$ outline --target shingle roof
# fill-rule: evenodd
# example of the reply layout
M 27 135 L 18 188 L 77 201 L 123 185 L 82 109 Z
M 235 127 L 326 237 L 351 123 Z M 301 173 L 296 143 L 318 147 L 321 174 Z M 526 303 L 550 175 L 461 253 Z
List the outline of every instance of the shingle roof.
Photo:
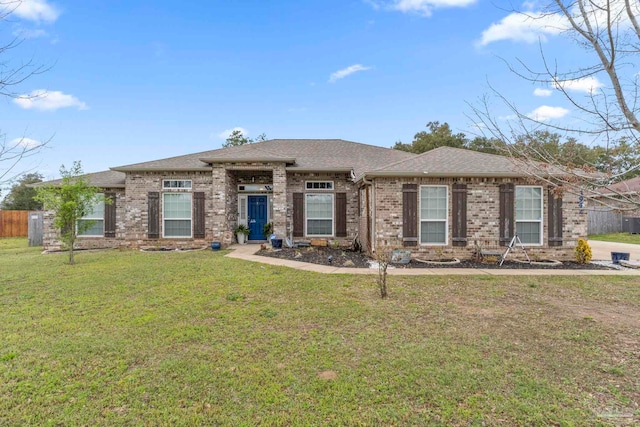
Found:
M 92 185 L 96 187 L 107 188 L 125 188 L 125 173 L 111 170 L 86 174 L 82 176 Z M 46 185 L 51 185 L 55 186 L 62 183 L 62 179 L 58 179 L 50 181 L 34 184 L 31 186 L 36 187 Z
M 620 194 L 627 194 L 640 192 L 640 176 L 633 178 L 610 185 L 605 188 L 600 189 L 599 192 L 603 194 L 609 194 L 613 193 Z
M 356 178 L 379 176 L 409 176 L 459 177 L 470 176 L 519 177 L 523 175 L 522 167 L 509 157 L 450 147 L 441 147 L 419 155 L 397 150 L 337 139 L 275 139 L 248 145 L 225 148 L 129 165 L 116 167 L 109 171 L 95 173 L 86 175 L 92 184 L 101 187 L 124 187 L 125 171 L 134 171 L 211 170 L 209 163 L 224 162 L 263 161 L 286 162 L 288 171 L 354 171 Z M 59 180 L 47 182 L 55 185 Z
M 289 163 L 288 170 L 308 171 L 312 170 L 343 171 L 353 170 L 357 177 L 367 171 L 377 169 L 390 163 L 415 157 L 416 155 L 402 151 L 337 139 L 275 139 L 247 145 L 225 148 L 170 158 L 111 168 L 116 171 L 179 170 L 207 170 L 211 167 L 206 163 L 225 161 L 279 161 Z
M 523 172 L 512 159 L 508 157 L 452 147 L 440 147 L 408 159 L 399 161 L 374 170 L 367 171 L 367 176 L 419 175 L 447 177 L 478 176 L 515 177 L 522 176 Z

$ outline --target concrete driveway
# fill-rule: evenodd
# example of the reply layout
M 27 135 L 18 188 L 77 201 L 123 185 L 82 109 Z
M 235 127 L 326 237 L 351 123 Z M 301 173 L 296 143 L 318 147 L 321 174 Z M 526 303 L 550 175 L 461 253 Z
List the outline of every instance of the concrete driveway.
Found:
M 593 260 L 611 260 L 611 252 L 626 252 L 630 253 L 630 261 L 640 261 L 640 245 L 632 244 L 589 240 L 589 243 L 592 249 Z

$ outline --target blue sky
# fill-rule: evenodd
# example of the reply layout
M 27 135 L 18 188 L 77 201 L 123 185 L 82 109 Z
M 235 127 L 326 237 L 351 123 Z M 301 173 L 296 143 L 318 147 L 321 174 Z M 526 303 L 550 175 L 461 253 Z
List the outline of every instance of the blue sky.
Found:
M 263 132 L 270 138 L 339 138 L 388 147 L 398 140 L 407 142 L 430 121 L 448 122 L 455 131 L 474 132 L 469 104 L 489 92 L 488 81 L 527 112 L 538 111 L 558 120 L 571 117 L 571 107 L 551 88 L 538 87 L 513 75 L 500 58 L 539 62 L 539 39 L 551 55 L 569 62 L 579 61 L 581 54 L 571 42 L 561 39 L 551 26 L 523 21 L 491 0 L 413 0 L 197 1 L 189 2 L 128 0 L 23 0 L 7 21 L 0 23 L 0 41 L 16 35 L 25 39 L 22 45 L 2 57 L 16 64 L 28 58 L 52 67 L 47 73 L 32 77 L 14 89 L 21 94 L 45 94 L 32 100 L 0 98 L 0 130 L 8 141 L 23 137 L 41 141 L 51 138 L 48 148 L 24 163 L 23 169 L 34 168 L 49 178 L 57 177 L 59 166 L 80 159 L 86 173 L 120 165 L 219 148 L 224 141 L 224 133 L 239 126 L 252 138 Z M 535 12 L 536 3 L 513 4 Z M 498 103 L 495 116 L 509 114 Z

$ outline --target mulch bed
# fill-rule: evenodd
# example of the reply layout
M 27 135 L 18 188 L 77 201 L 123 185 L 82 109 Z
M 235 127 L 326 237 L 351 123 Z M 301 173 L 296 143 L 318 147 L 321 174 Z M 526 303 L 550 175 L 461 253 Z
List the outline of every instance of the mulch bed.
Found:
M 323 265 L 331 265 L 337 267 L 362 268 L 369 268 L 371 259 L 363 253 L 327 247 L 311 247 L 307 248 L 283 248 L 282 250 L 262 249 L 256 255 Z M 408 264 L 392 264 L 396 269 L 405 268 L 466 268 L 489 269 L 544 269 L 559 270 L 563 269 L 576 270 L 610 270 L 605 266 L 591 264 L 583 265 L 572 262 L 564 262 L 560 265 L 547 265 L 533 264 L 511 261 L 507 259 L 501 267 L 496 263 L 480 263 L 470 260 L 460 260 L 460 263 L 454 264 L 445 263 L 439 264 L 424 263 L 413 260 Z

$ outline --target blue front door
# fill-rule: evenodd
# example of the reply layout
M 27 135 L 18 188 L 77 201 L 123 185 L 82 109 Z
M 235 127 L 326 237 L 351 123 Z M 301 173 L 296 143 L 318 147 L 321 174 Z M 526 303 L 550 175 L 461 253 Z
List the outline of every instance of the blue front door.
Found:
M 267 196 L 248 196 L 247 205 L 248 203 L 248 214 L 247 214 L 250 232 L 248 239 L 251 240 L 265 240 L 264 231 L 264 226 L 267 222 L 267 207 L 268 203 Z

